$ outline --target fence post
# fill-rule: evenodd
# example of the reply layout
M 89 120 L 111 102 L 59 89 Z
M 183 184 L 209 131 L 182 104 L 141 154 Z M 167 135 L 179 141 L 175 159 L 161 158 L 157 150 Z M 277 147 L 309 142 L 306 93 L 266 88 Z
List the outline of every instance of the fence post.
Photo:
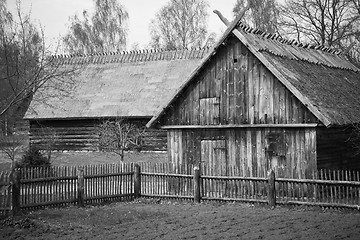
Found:
M 77 196 L 78 204 L 80 207 L 84 207 L 85 206 L 84 197 L 84 169 L 82 167 L 78 167 L 77 170 Z
M 200 203 L 201 196 L 200 195 L 200 172 L 199 167 L 194 167 L 194 178 L 193 176 L 194 184 L 194 202 L 199 203 Z
M 140 165 L 136 164 L 135 163 L 134 170 L 134 198 L 139 198 L 141 195 L 141 179 L 140 172 L 141 168 L 140 170 Z
M 271 170 L 268 175 L 268 203 L 270 207 L 271 208 L 275 208 L 276 204 L 276 197 L 275 180 L 275 174 L 273 170 Z
M 11 209 L 12 215 L 16 215 L 20 210 L 20 176 L 17 170 L 13 170 L 11 174 Z

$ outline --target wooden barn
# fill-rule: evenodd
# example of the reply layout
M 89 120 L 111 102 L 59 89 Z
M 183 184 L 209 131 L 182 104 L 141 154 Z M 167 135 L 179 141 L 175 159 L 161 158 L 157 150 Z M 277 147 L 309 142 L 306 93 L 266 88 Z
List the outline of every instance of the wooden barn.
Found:
M 193 164 L 212 169 L 215 173 L 227 174 L 227 166 L 234 166 L 242 176 L 267 176 L 269 169 L 274 169 L 277 176 L 293 178 L 309 178 L 318 169 L 360 169 L 360 156 L 357 155 L 349 138 L 353 124 L 360 123 L 360 70 L 352 64 L 338 51 L 320 46 L 308 45 L 286 40 L 277 35 L 266 34 L 256 29 L 252 29 L 235 20 L 228 28 L 216 46 L 208 54 L 167 104 L 152 119 L 146 127 L 168 130 L 168 150 L 169 161 L 181 165 Z
M 137 51 L 126 53 L 113 53 L 80 57 L 68 56 L 57 57 L 61 63 L 60 67 L 67 68 L 75 66 L 79 67 L 80 71 L 75 77 L 76 83 L 75 89 L 71 90 L 71 94 L 61 94 L 51 93 L 52 98 L 43 103 L 33 101 L 24 117 L 30 122 L 30 144 L 43 148 L 52 136 L 46 136 L 52 134 L 55 142 L 53 146 L 54 150 L 96 150 L 96 144 L 98 137 L 94 128 L 104 120 L 120 118 L 144 128 L 146 124 L 162 105 L 168 101 L 185 80 L 184 76 L 189 75 L 199 63 L 209 48 L 199 49 L 164 51 Z M 142 146 L 142 150 L 166 150 L 166 132 L 162 130 L 153 130 L 149 129 L 145 133 Z

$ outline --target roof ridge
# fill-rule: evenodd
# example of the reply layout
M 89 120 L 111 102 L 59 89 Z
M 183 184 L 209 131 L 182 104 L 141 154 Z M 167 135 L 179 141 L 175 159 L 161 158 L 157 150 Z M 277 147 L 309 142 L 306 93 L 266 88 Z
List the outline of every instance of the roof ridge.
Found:
M 242 22 L 238 22 L 240 23 L 236 26 L 241 28 L 244 32 L 253 34 L 258 35 L 259 35 L 264 38 L 270 39 L 286 45 L 293 45 L 291 46 L 307 49 L 311 49 L 320 50 L 331 54 L 340 55 L 342 54 L 342 50 L 336 49 L 332 47 L 328 47 L 321 45 L 313 43 L 313 44 L 308 43 L 300 42 L 294 39 L 288 39 L 278 34 L 276 34 L 268 33 L 262 30 L 257 28 L 253 28 L 246 24 Z
M 196 51 L 202 52 L 200 51 L 207 52 L 210 48 L 209 46 L 205 46 L 203 47 L 180 48 L 167 49 L 159 48 L 155 49 L 155 48 L 136 50 L 132 50 L 128 51 L 124 50 L 122 51 L 118 50 L 116 51 L 102 52 L 98 52 L 86 54 L 59 54 L 51 55 L 51 58 L 56 59 L 69 60 L 77 58 L 90 58 L 108 56 L 121 56 L 122 58 L 131 57 L 136 57 L 136 55 L 146 54 L 167 53 L 184 53 L 185 51 L 189 51 L 189 53 L 184 56 L 179 56 L 175 59 L 188 58 L 199 58 L 196 56 L 192 56 L 195 54 L 190 54 Z M 140 60 L 138 59 L 134 59 L 134 61 Z M 161 60 L 159 59 L 152 59 L 155 60 Z

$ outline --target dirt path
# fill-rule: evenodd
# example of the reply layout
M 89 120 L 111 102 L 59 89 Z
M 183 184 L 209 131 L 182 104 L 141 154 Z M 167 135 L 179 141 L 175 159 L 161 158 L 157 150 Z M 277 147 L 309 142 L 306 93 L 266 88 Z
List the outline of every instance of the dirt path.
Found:
M 19 218 L 3 220 L 0 226 L 0 239 L 7 239 L 204 239 L 208 240 L 215 239 L 329 239 L 359 239 L 360 233 L 360 212 L 329 210 L 322 210 L 318 208 L 294 208 L 278 207 L 273 210 L 260 206 L 255 207 L 247 204 L 224 204 L 204 203 L 200 204 L 169 202 L 151 203 L 144 200 L 136 203 L 118 203 L 105 206 L 80 208 L 74 207 L 59 209 L 48 209 L 31 212 Z M 17 226 L 8 226 L 12 224 L 17 224 Z

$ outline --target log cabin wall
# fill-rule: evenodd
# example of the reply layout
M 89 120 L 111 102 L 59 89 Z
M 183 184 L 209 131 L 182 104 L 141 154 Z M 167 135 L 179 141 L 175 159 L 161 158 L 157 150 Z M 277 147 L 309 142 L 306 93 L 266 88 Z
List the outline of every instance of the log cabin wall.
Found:
M 233 38 L 229 38 L 227 43 L 223 46 L 219 48 L 217 54 L 207 63 L 205 67 L 185 91 L 179 95 L 180 101 L 176 101 L 166 112 L 166 118 L 162 118 L 160 125 L 191 125 L 264 124 L 313 123 L 317 122 L 315 116 L 294 96 L 285 87 L 241 42 Z
M 30 121 L 30 144 L 37 147 L 41 149 L 46 149 L 51 141 L 53 145 L 52 148 L 55 150 L 67 150 L 69 151 L 86 150 L 94 151 L 98 149 L 95 146 L 98 138 L 95 133 L 95 127 L 98 122 L 92 119 L 88 120 L 82 119 L 84 120 L 57 120 L 35 121 Z
M 360 156 L 354 147 L 354 144 L 359 144 L 352 141 L 351 138 L 353 129 L 351 127 L 335 128 L 327 128 L 323 127 L 317 129 L 317 152 L 318 168 L 321 169 L 346 170 L 360 170 Z
M 61 151 L 65 150 L 72 151 L 78 151 L 82 150 L 89 151 L 98 151 L 97 143 L 98 141 L 98 136 L 96 133 L 96 127 L 102 121 L 98 119 L 83 119 L 81 120 L 56 120 L 30 121 L 30 144 L 39 147 L 40 149 L 44 149 L 48 147 L 47 142 L 54 140 L 54 143 L 52 149 Z M 144 134 L 142 150 L 149 151 L 166 151 L 167 136 L 166 131 L 158 129 L 147 129 Z M 133 119 L 129 121 L 143 128 L 149 119 Z
M 312 172 L 317 169 L 316 162 L 316 128 L 235 128 L 231 129 L 172 129 L 168 130 L 168 152 L 170 161 L 178 165 L 182 165 L 193 164 L 202 166 L 206 165 L 215 171 L 214 174 L 226 175 L 226 170 L 225 166 L 229 165 L 237 167 L 242 176 L 247 176 L 266 177 L 270 168 L 274 169 L 277 177 L 302 178 L 308 178 L 312 176 Z

